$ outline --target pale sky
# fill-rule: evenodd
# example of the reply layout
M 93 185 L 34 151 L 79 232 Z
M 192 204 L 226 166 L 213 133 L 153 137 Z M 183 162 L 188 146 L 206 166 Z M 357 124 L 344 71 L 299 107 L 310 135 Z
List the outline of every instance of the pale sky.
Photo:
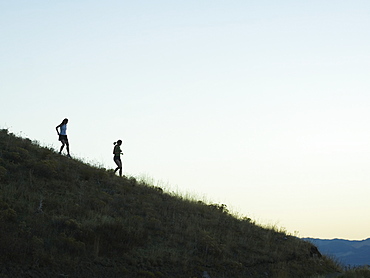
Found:
M 109 168 L 115 168 L 112 155 L 113 142 L 122 138 L 124 171 L 129 176 L 147 176 L 171 191 L 216 203 L 224 203 L 235 213 L 249 217 L 261 224 L 278 226 L 303 237 L 361 239 L 370 238 L 370 82 L 370 1 L 355 1 L 256 1 L 238 0 L 186 1 L 58 0 L 12 1 L 0 0 L 0 127 L 57 149 L 61 146 L 54 128 L 65 118 L 69 118 L 68 133 L 72 156 Z

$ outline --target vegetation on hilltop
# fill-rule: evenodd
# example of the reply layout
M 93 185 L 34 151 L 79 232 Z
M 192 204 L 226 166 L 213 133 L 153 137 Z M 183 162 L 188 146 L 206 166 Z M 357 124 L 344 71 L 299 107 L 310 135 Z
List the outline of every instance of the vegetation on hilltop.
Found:
M 312 244 L 275 229 L 267 229 L 257 225 L 249 218 L 240 219 L 230 214 L 225 205 L 211 204 L 187 199 L 175 194 L 165 192 L 160 188 L 132 178 L 121 178 L 114 175 L 112 171 L 92 166 L 60 155 L 50 148 L 42 147 L 28 139 L 18 137 L 5 130 L 0 130 L 0 277 L 183 277 L 190 278 L 201 277 L 205 271 L 213 278 L 230 277 L 314 277 L 340 271 L 338 264 L 326 257 L 310 256 Z

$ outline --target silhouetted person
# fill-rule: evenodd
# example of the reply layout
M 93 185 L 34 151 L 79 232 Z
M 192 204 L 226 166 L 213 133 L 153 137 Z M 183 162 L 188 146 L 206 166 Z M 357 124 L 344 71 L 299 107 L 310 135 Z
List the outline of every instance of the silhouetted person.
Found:
M 68 138 L 66 133 L 68 120 L 66 117 L 62 122 L 62 123 L 57 126 L 56 129 L 57 132 L 59 136 L 59 141 L 61 141 L 62 145 L 60 149 L 59 154 L 61 154 L 64 147 L 65 146 L 66 146 L 67 154 L 68 157 L 70 157 L 69 146 Z M 60 131 L 58 129 L 59 127 Z
M 118 169 L 119 171 L 119 175 L 122 176 L 122 167 L 121 154 L 123 154 L 121 149 L 120 146 L 122 145 L 122 141 L 120 140 L 116 141 L 118 142 L 114 142 L 114 148 L 113 152 L 114 156 L 114 161 L 117 165 L 118 166 L 115 170 L 114 172 L 115 174 Z

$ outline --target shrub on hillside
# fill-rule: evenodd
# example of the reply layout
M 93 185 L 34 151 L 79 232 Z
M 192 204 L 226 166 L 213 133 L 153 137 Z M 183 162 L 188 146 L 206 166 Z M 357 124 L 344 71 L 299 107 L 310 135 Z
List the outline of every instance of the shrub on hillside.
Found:
M 337 277 L 340 278 L 370 278 L 370 268 L 368 267 L 356 267 L 356 268 L 346 271 L 345 273 Z
M 56 161 L 48 160 L 43 160 L 35 162 L 34 166 L 34 173 L 39 176 L 46 178 L 51 178 L 56 176 L 57 174 L 57 167 L 58 165 Z
M 7 169 L 2 166 L 0 166 L 0 182 L 5 180 L 5 179 L 7 175 Z

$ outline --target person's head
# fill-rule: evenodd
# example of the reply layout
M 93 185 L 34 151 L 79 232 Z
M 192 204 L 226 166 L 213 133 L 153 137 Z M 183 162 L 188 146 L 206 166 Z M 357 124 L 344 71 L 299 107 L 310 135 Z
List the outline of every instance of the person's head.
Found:
M 115 142 L 114 143 L 115 146 L 116 144 L 120 146 L 122 144 L 122 140 L 117 140 L 119 141 Z
M 66 117 L 62 122 L 62 124 L 67 124 L 68 123 L 68 119 Z

